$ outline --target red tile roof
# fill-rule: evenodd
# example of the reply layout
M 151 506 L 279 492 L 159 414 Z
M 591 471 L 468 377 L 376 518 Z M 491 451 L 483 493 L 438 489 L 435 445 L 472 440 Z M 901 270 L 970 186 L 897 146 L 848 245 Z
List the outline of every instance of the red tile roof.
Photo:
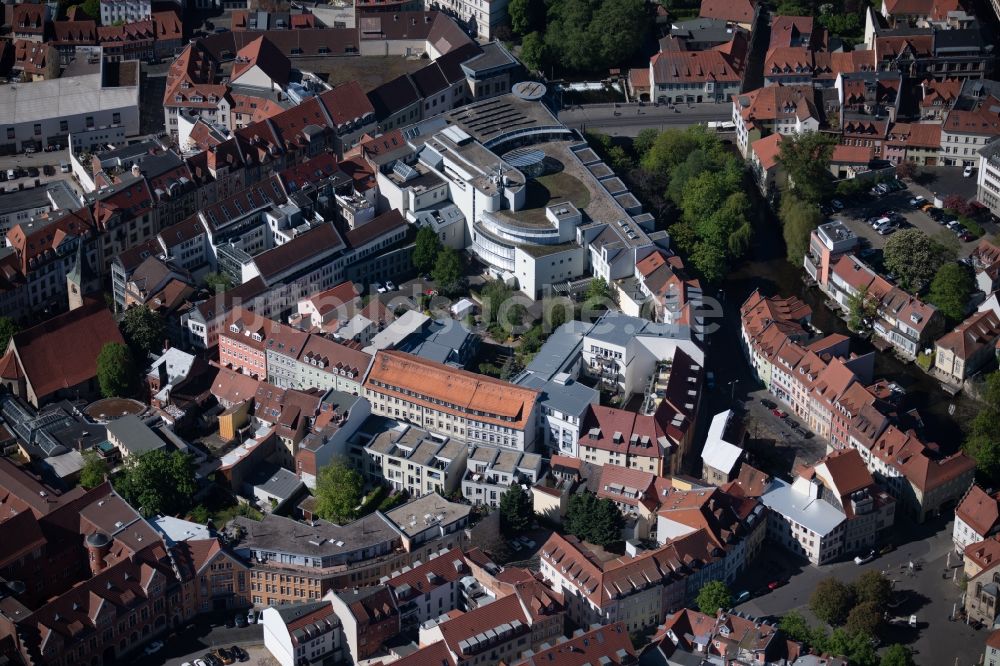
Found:
M 872 158 L 873 154 L 873 148 L 869 146 L 851 146 L 839 144 L 834 147 L 830 163 L 841 164 L 868 165 Z
M 176 11 L 169 11 L 153 12 L 152 17 L 155 28 L 155 38 L 162 41 L 183 39 L 183 29 L 181 21 Z
M 337 127 L 350 123 L 360 121 L 374 114 L 374 108 L 358 82 L 354 81 L 349 81 L 319 95 L 319 99 Z
M 1000 492 L 989 495 L 978 485 L 973 484 L 956 509 L 956 516 L 972 528 L 982 539 L 994 532 L 1000 522 Z
M 699 52 L 679 51 L 660 52 L 651 57 L 652 83 L 656 85 L 664 83 L 681 83 L 710 81 L 722 83 L 735 83 L 741 81 L 741 72 L 737 70 L 725 55 L 716 50 Z
M 780 147 L 784 136 L 778 133 L 774 133 L 755 141 L 751 145 L 752 151 L 757 157 L 762 168 L 767 171 L 778 165 L 778 157 L 780 153 Z
M 948 112 L 944 120 L 943 129 L 950 133 L 963 133 L 990 137 L 1000 135 L 1000 110 L 1000 99 L 991 96 L 978 100 L 973 109 L 953 109 Z
M 969 360 L 985 348 L 993 348 L 1000 336 L 1000 317 L 991 308 L 973 314 L 951 331 L 936 342 L 936 346 L 949 350 L 965 361 Z
M 255 66 L 260 68 L 264 74 L 283 89 L 288 85 L 291 68 L 290 60 L 268 39 L 262 35 L 242 48 L 237 52 L 230 79 L 232 83 L 238 83 L 241 75 Z
M 720 19 L 736 23 L 751 23 L 753 19 L 755 10 L 755 3 L 750 0 L 702 0 L 698 17 Z
M 113 315 L 102 302 L 92 301 L 80 308 L 55 317 L 14 335 L 12 343 L 27 380 L 40 403 L 60 389 L 72 388 L 94 379 L 97 373 L 96 360 L 104 344 L 114 342 L 125 344 Z
M 515 663 L 515 666 L 592 666 L 596 664 L 619 666 L 636 663 L 636 654 L 626 626 L 620 622 L 592 629 L 550 648 L 541 650 L 527 658 Z

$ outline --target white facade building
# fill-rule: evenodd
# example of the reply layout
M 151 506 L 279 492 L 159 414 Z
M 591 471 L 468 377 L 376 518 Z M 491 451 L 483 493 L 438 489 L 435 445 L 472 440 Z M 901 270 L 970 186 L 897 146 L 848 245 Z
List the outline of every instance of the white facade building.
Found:
M 150 0 L 100 0 L 100 17 L 102 26 L 110 26 L 117 22 L 132 23 L 150 18 L 152 13 L 152 4 Z
M 266 608 L 263 612 L 263 630 L 265 647 L 281 666 L 298 666 L 303 663 L 321 663 L 328 659 L 338 663 L 343 657 L 343 634 L 341 624 L 329 600 L 319 601 Z

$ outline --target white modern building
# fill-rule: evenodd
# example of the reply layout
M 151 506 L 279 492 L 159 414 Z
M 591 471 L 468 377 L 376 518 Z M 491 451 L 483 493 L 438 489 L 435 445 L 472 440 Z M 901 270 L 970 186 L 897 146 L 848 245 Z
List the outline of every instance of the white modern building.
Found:
M 100 0 L 100 13 L 101 25 L 110 26 L 117 22 L 132 23 L 150 18 L 152 14 L 152 4 L 150 0 Z
M 458 488 L 464 472 L 468 449 L 464 442 L 435 435 L 415 426 L 397 423 L 394 427 L 380 433 L 364 447 L 366 461 L 363 466 L 365 475 L 374 481 L 388 483 L 395 491 L 406 491 L 412 498 L 433 492 L 448 495 Z
M 22 152 L 29 147 L 38 150 L 51 145 L 69 146 L 69 136 L 88 132 L 93 143 L 99 145 L 108 142 L 124 128 L 125 137 L 139 134 L 139 69 L 137 61 L 129 61 L 111 66 L 104 64 L 100 73 L 54 79 L 6 86 L 0 98 L 0 145 L 11 152 Z M 107 137 L 103 142 L 98 139 L 103 135 Z
M 1000 138 L 995 138 L 979 150 L 977 177 L 977 199 L 989 208 L 994 215 L 1000 216 Z
M 440 9 L 444 11 L 466 25 L 475 35 L 480 40 L 489 41 L 494 39 L 496 28 L 506 22 L 508 16 L 507 7 L 510 0 L 433 0 L 428 3 L 428 9 Z
M 466 473 L 462 483 L 462 492 L 466 499 L 475 504 L 484 504 L 495 508 L 499 506 L 501 495 L 515 483 L 522 483 L 529 487 L 535 484 L 541 476 L 542 458 L 538 454 L 509 451 L 490 446 L 475 446 L 469 456 Z
M 323 600 L 265 608 L 262 615 L 265 647 L 281 666 L 298 666 L 305 663 L 339 663 L 344 658 L 343 649 L 344 644 L 342 627 L 330 601 Z

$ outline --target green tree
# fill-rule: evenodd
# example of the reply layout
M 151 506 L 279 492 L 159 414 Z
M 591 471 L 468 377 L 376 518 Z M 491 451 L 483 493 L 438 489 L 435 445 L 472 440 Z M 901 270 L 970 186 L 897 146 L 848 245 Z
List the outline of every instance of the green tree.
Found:
M 84 12 L 93 19 L 100 20 L 100 0 L 85 0 L 79 5 Z
M 314 494 L 316 499 L 316 513 L 322 518 L 338 523 L 342 523 L 352 519 L 363 497 L 362 492 L 364 481 L 360 474 L 341 461 L 334 461 L 321 469 L 316 481 L 316 486 Z
M 168 453 L 161 449 L 152 451 L 139 456 L 130 457 L 125 464 L 125 470 L 116 480 L 114 484 L 116 491 L 132 505 L 139 508 L 143 516 L 164 515 L 174 515 L 185 512 L 190 508 L 192 499 L 197 488 L 193 458 L 187 454 L 177 451 Z
M 871 332 L 874 321 L 878 314 L 878 302 L 869 292 L 867 286 L 848 297 L 848 328 L 855 333 L 864 334 Z
M 603 0 L 595 12 L 586 33 L 592 45 L 599 52 L 599 64 L 604 68 L 624 65 L 632 55 L 638 52 L 647 31 L 649 24 L 644 2 L 640 0 Z
M 727 609 L 731 608 L 732 602 L 732 596 L 730 591 L 724 582 L 716 580 L 707 583 L 701 587 L 696 598 L 696 603 L 700 612 L 714 617 L 720 609 Z
M 799 613 L 795 611 L 791 611 L 780 618 L 778 625 L 781 630 L 791 639 L 806 644 L 810 643 L 812 633 L 812 629 L 804 617 Z
M 852 633 L 842 628 L 836 628 L 832 634 L 819 645 L 824 652 L 846 657 L 852 666 L 878 666 L 878 656 L 871 640 L 871 635 L 862 633 Z
M 605 70 L 610 67 L 621 66 L 637 53 L 647 33 L 649 23 L 643 0 L 562 0 L 548 4 L 547 23 L 542 33 L 553 60 L 562 69 L 588 72 Z
M 84 463 L 79 476 L 79 484 L 84 488 L 89 490 L 99 485 L 104 482 L 106 476 L 110 471 L 109 465 L 93 450 L 88 450 L 83 453 Z
M 512 30 L 518 35 L 523 36 L 545 30 L 546 9 L 544 0 L 510 0 L 507 8 Z
M 232 282 L 230 278 L 227 274 L 218 272 L 211 272 L 205 275 L 204 280 L 207 287 L 213 291 L 213 293 L 222 293 L 232 288 Z
M 414 266 L 419 272 L 424 273 L 430 271 L 434 266 L 442 247 L 441 243 L 438 236 L 430 226 L 421 226 L 417 233 L 412 258 Z
M 934 305 L 949 319 L 956 322 L 963 319 L 971 296 L 975 288 L 975 281 L 970 270 L 961 264 L 949 262 L 940 267 L 932 280 L 927 300 Z
M 537 31 L 533 31 L 525 35 L 522 40 L 520 56 L 523 63 L 529 71 L 543 71 L 546 67 L 549 61 L 549 48 L 546 43 L 543 34 Z
M 875 605 L 875 610 L 879 613 L 885 610 L 892 596 L 892 582 L 880 572 L 875 570 L 863 572 L 852 585 L 857 604 L 871 603 Z
M 886 243 L 883 254 L 885 268 L 896 275 L 899 286 L 908 291 L 916 293 L 922 290 L 934 276 L 938 269 L 946 260 L 945 249 L 937 242 L 919 229 L 906 229 L 893 234 Z
M 522 487 L 519 483 L 514 483 L 500 498 L 499 510 L 501 531 L 508 536 L 518 535 L 529 529 L 534 515 L 531 496 Z
M 785 137 L 780 144 L 777 160 L 788 176 L 791 184 L 800 200 L 814 204 L 820 204 L 832 191 L 832 179 L 829 168 L 834 147 L 837 142 L 836 137 L 820 132 L 807 132 L 790 137 Z
M 438 285 L 439 290 L 444 294 L 451 294 L 456 292 L 460 287 L 462 276 L 462 267 L 461 260 L 457 252 L 453 249 L 445 246 L 439 254 L 432 273 L 432 277 Z
M 816 617 L 830 625 L 838 626 L 843 624 L 854 602 L 854 595 L 851 587 L 832 577 L 828 577 L 820 581 L 814 589 L 808 605 Z
M 858 633 L 873 636 L 878 628 L 882 617 L 882 612 L 876 602 L 870 601 L 865 601 L 856 605 L 851 609 L 847 616 L 845 624 L 845 629 L 850 633 L 854 634 Z
M 585 492 L 571 496 L 568 506 L 565 526 L 566 531 L 586 541 L 603 546 L 613 544 L 621 541 L 621 531 L 624 525 L 624 518 L 611 499 L 598 499 L 593 493 Z
M 141 306 L 134 306 L 125 311 L 121 324 L 122 335 L 138 357 L 144 359 L 150 354 L 160 352 L 163 347 L 165 332 L 165 324 L 163 316 L 143 305 Z
M 986 481 L 993 482 L 1000 480 L 1000 438 L 996 433 L 995 424 L 999 421 L 996 417 L 1000 416 L 991 410 L 983 410 L 973 421 L 970 432 L 963 446 L 963 450 L 976 462 L 976 466 L 980 476 Z M 979 417 L 988 412 L 992 413 L 994 417 L 991 425 Z
M 131 395 L 135 379 L 135 371 L 131 352 L 127 346 L 120 343 L 113 342 L 104 344 L 97 358 L 97 376 L 102 395 L 106 397 L 119 397 Z
M 804 202 L 798 198 L 794 192 L 789 192 L 782 197 L 779 212 L 779 217 L 782 227 L 788 261 L 798 266 L 802 264 L 803 258 L 808 252 L 811 232 L 822 223 L 823 217 L 817 206 Z
M 882 666 L 915 666 L 915 662 L 912 655 L 912 651 L 906 646 L 899 644 L 892 644 L 886 650 L 881 657 L 879 664 Z
M 622 531 L 625 522 L 624 518 L 616 505 L 611 499 L 602 498 L 596 503 L 588 541 L 601 546 L 607 546 L 622 542 Z
M 4 316 L 0 318 L 0 355 L 6 352 L 8 346 L 11 338 L 18 332 L 18 328 L 15 322 L 9 317 Z
M 660 131 L 650 128 L 646 128 L 639 132 L 633 141 L 633 151 L 639 160 L 642 161 L 652 148 L 658 137 Z

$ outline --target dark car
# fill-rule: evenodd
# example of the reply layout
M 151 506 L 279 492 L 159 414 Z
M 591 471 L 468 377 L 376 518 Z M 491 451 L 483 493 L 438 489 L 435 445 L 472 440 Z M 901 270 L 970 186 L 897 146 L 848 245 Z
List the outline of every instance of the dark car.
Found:
M 241 613 L 235 617 L 235 626 L 240 627 L 244 627 L 248 626 L 247 620 L 245 614 Z
M 231 616 L 227 617 L 225 624 L 227 628 L 233 628 L 236 626 L 235 619 L 235 618 Z
M 51 165 L 45 165 L 43 168 L 43 173 L 48 176 L 56 175 L 55 174 L 55 168 Z
M 221 660 L 215 655 L 211 653 L 205 653 L 202 658 L 205 663 L 209 666 L 224 666 Z
M 247 651 L 240 647 L 235 645 L 229 648 L 230 653 L 240 662 L 244 662 L 249 660 L 249 655 Z
M 38 169 L 35 167 L 29 167 L 27 170 L 29 177 L 38 177 L 40 173 Z
M 228 650 L 224 648 L 217 648 L 214 653 L 221 662 L 226 666 L 233 663 L 236 659 L 234 655 Z
M 777 404 L 770 400 L 766 399 L 761 399 L 759 403 L 769 410 L 777 408 Z

